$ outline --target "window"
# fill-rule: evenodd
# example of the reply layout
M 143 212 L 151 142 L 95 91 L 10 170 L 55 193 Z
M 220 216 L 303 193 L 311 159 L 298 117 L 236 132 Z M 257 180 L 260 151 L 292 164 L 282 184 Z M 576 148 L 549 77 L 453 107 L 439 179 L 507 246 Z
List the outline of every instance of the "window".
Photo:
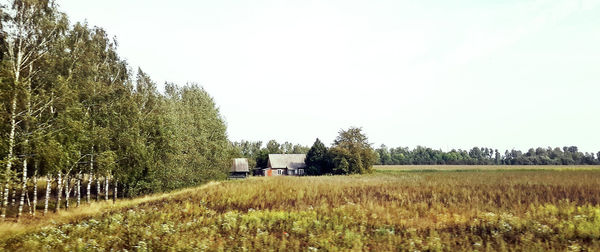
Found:
M 284 170 L 278 169 L 277 172 L 278 175 L 282 175 L 283 171 Z
M 304 175 L 304 169 L 298 169 L 298 174 L 300 175 Z

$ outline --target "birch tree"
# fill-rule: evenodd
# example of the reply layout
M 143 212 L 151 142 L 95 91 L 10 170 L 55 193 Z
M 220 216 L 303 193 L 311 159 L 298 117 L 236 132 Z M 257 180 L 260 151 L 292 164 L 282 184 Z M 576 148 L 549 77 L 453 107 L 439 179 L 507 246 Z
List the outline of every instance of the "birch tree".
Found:
M 31 79 L 38 71 L 36 64 L 48 51 L 54 40 L 58 38 L 66 25 L 65 16 L 58 12 L 53 1 L 35 0 L 16 0 L 14 1 L 2 1 L 2 5 L 6 6 L 4 16 L 2 20 L 3 39 L 6 47 L 3 57 L 7 59 L 12 84 L 10 85 L 11 93 L 9 105 L 9 122 L 10 127 L 8 139 L 5 173 L 10 174 L 16 160 L 15 149 L 17 142 L 17 125 L 22 122 L 18 118 L 24 114 L 31 115 L 32 110 L 30 101 L 25 102 L 25 108 L 17 106 L 24 97 L 30 97 L 32 90 L 24 85 L 31 85 Z M 6 190 L 9 190 L 10 176 L 6 176 L 4 184 L 5 192 L 1 217 L 5 219 L 8 202 Z M 26 165 L 23 170 L 23 184 L 26 185 Z M 22 199 L 18 208 L 22 209 Z

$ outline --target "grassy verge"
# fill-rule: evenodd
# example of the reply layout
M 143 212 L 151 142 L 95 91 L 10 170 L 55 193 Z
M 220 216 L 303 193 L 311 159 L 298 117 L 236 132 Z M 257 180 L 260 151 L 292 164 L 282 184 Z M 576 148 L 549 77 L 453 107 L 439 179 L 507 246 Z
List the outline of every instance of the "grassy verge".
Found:
M 0 222 L 0 237 L 4 238 L 18 235 L 40 229 L 46 227 L 81 221 L 101 214 L 117 212 L 147 202 L 158 201 L 190 192 L 201 190 L 206 187 L 218 184 L 218 182 L 212 182 L 196 188 L 190 188 L 168 193 L 164 193 L 149 195 L 142 197 L 131 199 L 119 199 L 116 203 L 112 203 L 112 199 L 108 201 L 93 202 L 89 204 L 83 203 L 79 208 L 72 207 L 68 210 L 64 209 L 56 213 L 51 210 L 45 217 L 41 211 L 37 212 L 35 218 L 27 214 L 17 223 L 14 218 L 9 218 L 4 222 Z

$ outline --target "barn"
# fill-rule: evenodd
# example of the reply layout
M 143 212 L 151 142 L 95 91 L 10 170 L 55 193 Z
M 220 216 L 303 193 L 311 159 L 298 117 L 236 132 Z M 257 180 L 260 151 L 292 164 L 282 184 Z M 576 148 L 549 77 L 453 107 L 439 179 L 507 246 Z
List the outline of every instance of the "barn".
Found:
M 230 171 L 229 176 L 230 179 L 240 179 L 248 177 L 249 172 L 249 168 L 248 161 L 246 158 L 237 158 L 233 159 L 232 164 Z
M 268 159 L 268 163 L 267 167 L 263 171 L 263 176 L 280 176 L 284 175 L 295 176 L 299 176 L 304 175 L 306 164 L 305 165 L 306 154 L 269 154 Z

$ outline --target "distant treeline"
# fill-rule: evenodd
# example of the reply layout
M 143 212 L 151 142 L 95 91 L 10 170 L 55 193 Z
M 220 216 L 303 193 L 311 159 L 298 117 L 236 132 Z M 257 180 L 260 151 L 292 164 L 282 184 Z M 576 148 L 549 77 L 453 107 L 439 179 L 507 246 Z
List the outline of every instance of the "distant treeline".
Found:
M 375 150 L 378 156 L 377 160 L 377 164 L 382 165 L 600 165 L 600 151 L 596 155 L 593 153 L 581 153 L 576 146 L 565 147 L 561 148 L 532 148 L 525 152 L 518 150 L 505 151 L 502 155 L 497 149 L 475 147 L 470 150 L 453 150 L 446 152 L 425 147 L 419 146 L 411 150 L 407 147 L 388 148 L 384 144 Z

